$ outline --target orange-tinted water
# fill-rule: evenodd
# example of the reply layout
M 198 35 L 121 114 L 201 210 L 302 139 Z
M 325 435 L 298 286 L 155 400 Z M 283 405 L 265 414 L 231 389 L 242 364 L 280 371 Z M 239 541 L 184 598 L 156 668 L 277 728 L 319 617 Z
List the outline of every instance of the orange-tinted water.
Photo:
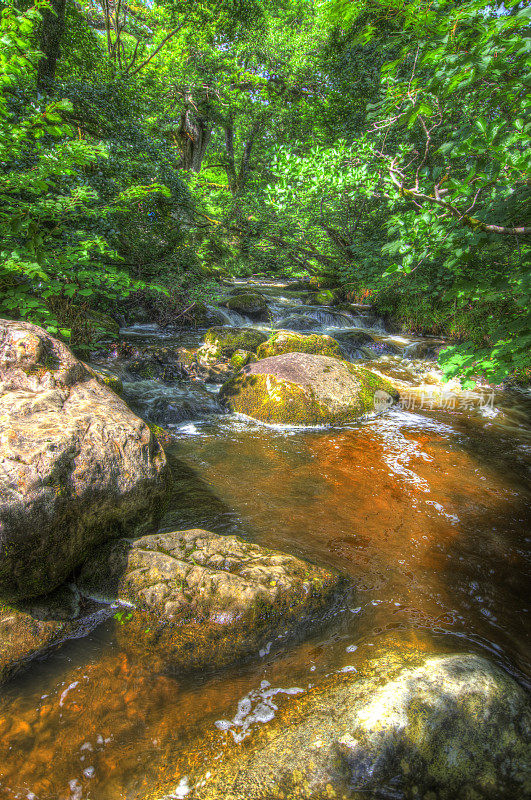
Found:
M 353 579 L 355 593 L 326 631 L 319 631 L 306 642 L 258 657 L 254 662 L 216 676 L 200 675 L 186 681 L 151 673 L 145 664 L 133 663 L 118 649 L 110 622 L 83 641 L 72 642 L 4 689 L 0 706 L 0 798 L 39 800 L 140 800 L 152 786 L 181 778 L 190 764 L 210 755 L 192 746 L 198 728 L 211 731 L 210 747 L 222 746 L 222 732 L 215 723 L 227 719 L 240 737 L 265 723 L 290 690 L 307 686 L 323 674 L 357 664 L 390 632 L 435 651 L 474 650 L 495 659 L 524 683 L 530 672 L 524 619 L 529 564 L 530 496 L 525 483 L 525 440 L 487 421 L 461 413 L 396 413 L 363 424 L 335 430 L 280 431 L 224 417 L 182 427 L 172 455 L 181 465 L 172 510 L 163 523 L 166 529 L 201 526 L 222 532 L 239 532 L 264 545 L 276 547 L 346 571 Z M 238 702 L 250 694 L 250 710 L 238 715 Z M 285 690 L 272 696 L 269 687 Z

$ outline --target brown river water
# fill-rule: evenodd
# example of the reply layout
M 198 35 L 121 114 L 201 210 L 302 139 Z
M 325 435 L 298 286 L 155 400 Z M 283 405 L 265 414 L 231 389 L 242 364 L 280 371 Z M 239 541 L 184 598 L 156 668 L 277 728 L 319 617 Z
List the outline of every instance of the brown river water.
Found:
M 270 428 L 235 416 L 210 413 L 189 418 L 174 426 L 176 437 L 169 454 L 176 468 L 174 502 L 162 523 L 162 530 L 202 527 L 222 533 L 236 533 L 349 574 L 354 590 L 327 626 L 297 645 L 270 644 L 253 661 L 218 674 L 201 674 L 183 679 L 151 672 L 148 664 L 131 661 L 119 647 L 119 620 L 109 620 L 85 638 L 70 642 L 2 689 L 0 700 L 0 800 L 141 800 L 160 785 L 181 785 L 174 797 L 186 797 L 186 773 L 215 759 L 229 731 L 236 745 L 272 719 L 278 707 L 323 676 L 339 670 L 353 670 L 390 635 L 432 652 L 474 651 L 493 659 L 528 687 L 531 674 L 526 621 L 529 582 L 530 494 L 528 483 L 531 441 L 525 422 L 527 399 L 500 392 L 488 414 L 473 409 L 399 409 L 354 425 L 325 429 Z M 128 333 L 153 342 L 154 331 L 135 328 Z M 208 744 L 196 744 L 199 730 Z

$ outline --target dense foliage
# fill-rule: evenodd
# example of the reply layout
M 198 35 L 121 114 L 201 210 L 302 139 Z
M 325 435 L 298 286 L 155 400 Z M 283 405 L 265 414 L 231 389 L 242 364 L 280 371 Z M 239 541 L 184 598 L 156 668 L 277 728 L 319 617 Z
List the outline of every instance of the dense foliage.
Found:
M 530 375 L 530 107 L 529 94 L 530 8 L 520 2 L 489 3 L 478 0 L 323 0 L 222 0 L 159 0 L 155 2 L 41 0 L 31 9 L 12 1 L 2 4 L 0 47 L 0 227 L 1 231 L 0 310 L 6 316 L 30 318 L 68 337 L 81 316 L 103 309 L 113 312 L 118 297 L 133 292 L 153 292 L 180 306 L 216 291 L 216 279 L 225 274 L 269 273 L 318 276 L 342 285 L 347 297 L 371 297 L 382 313 L 409 329 L 446 335 L 453 344 L 441 355 L 446 374 L 494 381 Z

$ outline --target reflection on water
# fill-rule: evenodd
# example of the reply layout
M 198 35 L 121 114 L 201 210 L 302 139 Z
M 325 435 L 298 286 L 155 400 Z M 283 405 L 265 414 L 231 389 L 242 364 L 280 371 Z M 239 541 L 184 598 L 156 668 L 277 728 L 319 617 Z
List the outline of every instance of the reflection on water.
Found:
M 161 524 L 167 530 L 196 526 L 246 536 L 265 546 L 275 547 L 348 572 L 355 587 L 354 597 L 337 613 L 334 625 L 305 642 L 270 655 L 266 646 L 252 663 L 215 675 L 200 675 L 185 681 L 147 672 L 118 649 L 112 621 L 94 632 L 86 640 L 72 642 L 0 691 L 0 800 L 142 800 L 152 787 L 167 781 L 186 789 L 187 774 L 221 751 L 226 742 L 245 741 L 257 727 L 267 725 L 281 703 L 297 701 L 297 693 L 334 670 L 354 670 L 390 635 L 430 651 L 472 650 L 485 653 L 524 682 L 530 673 L 524 618 L 529 572 L 530 503 L 525 481 L 530 445 L 521 426 L 523 412 L 515 402 L 507 411 L 486 419 L 474 412 L 397 412 L 360 424 L 336 429 L 278 430 L 226 415 L 211 415 L 178 425 L 171 455 L 177 473 L 172 507 Z M 158 336 L 158 330 L 142 326 L 137 335 Z M 284 286 L 278 286 L 278 315 L 282 310 Z

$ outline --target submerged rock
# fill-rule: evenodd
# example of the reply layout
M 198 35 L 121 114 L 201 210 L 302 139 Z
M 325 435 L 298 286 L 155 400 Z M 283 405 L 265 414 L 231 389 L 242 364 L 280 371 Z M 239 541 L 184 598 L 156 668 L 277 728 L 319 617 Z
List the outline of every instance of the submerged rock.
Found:
M 316 319 L 307 315 L 294 313 L 296 314 L 291 314 L 281 319 L 273 326 L 278 329 L 286 329 L 294 331 L 308 331 L 316 326 Z
M 336 574 L 282 553 L 265 549 L 233 536 L 222 536 L 202 530 L 190 530 L 146 536 L 136 540 L 122 540 L 107 544 L 83 565 L 79 581 L 80 592 L 91 598 L 110 601 L 120 599 L 133 605 L 121 615 L 118 632 L 123 648 L 149 663 L 151 668 L 184 671 L 206 667 L 217 668 L 251 655 L 258 655 L 260 648 L 271 644 L 281 635 L 285 638 L 304 631 L 322 615 L 343 583 L 343 579 Z
M 243 414 L 267 423 L 306 425 L 329 424 L 351 421 L 376 410 L 383 410 L 384 405 L 389 406 L 398 399 L 398 392 L 389 383 L 365 369 L 334 358 L 293 352 L 262 360 L 250 365 L 222 386 L 219 397 L 231 411 Z M 378 405 L 375 409 L 375 393 L 377 393 Z
M 363 800 L 367 797 L 419 800 L 496 800 L 529 797 L 531 715 L 528 697 L 513 679 L 482 657 L 467 654 L 425 656 L 418 653 L 407 656 L 388 656 L 366 665 L 363 675 L 352 677 L 353 673 L 333 677 L 325 686 L 310 690 L 288 703 L 245 750 L 232 748 L 224 763 L 207 761 L 204 775 L 195 775 L 188 796 L 189 800 L 260 800 L 302 798 L 306 800 Z
M 305 335 L 289 331 L 281 330 L 271 336 L 267 341 L 260 345 L 257 351 L 257 355 L 259 359 L 263 359 L 274 356 L 292 352 L 311 353 L 309 354 L 320 355 L 343 359 L 343 354 L 339 345 L 331 336 L 315 334 Z
M 13 677 L 35 659 L 42 657 L 68 639 L 88 633 L 90 629 L 101 622 L 108 611 L 102 609 L 81 615 L 80 609 L 79 596 L 71 587 L 63 586 L 55 592 L 37 600 L 9 605 L 0 602 L 0 685 Z
M 28 323 L 2 320 L 0 324 L 0 551 L 0 595 L 5 599 L 36 597 L 57 587 L 82 560 L 93 546 L 112 536 L 119 536 L 132 529 L 138 521 L 145 525 L 156 514 L 167 488 L 168 469 L 163 451 L 145 423 L 137 417 L 115 393 L 98 382 L 86 366 L 75 358 L 67 347 L 40 328 Z

